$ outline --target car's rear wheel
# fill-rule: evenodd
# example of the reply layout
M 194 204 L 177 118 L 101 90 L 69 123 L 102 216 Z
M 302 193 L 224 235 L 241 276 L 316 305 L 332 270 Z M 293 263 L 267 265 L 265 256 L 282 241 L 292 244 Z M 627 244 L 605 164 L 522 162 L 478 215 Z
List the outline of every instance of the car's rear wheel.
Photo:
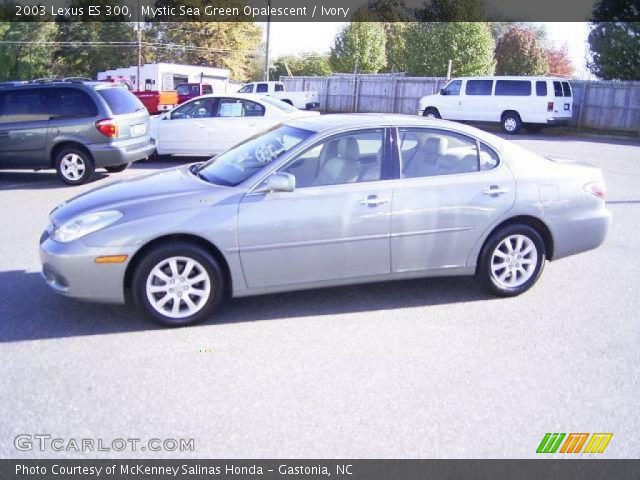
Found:
M 540 276 L 546 259 L 545 246 L 543 239 L 535 229 L 525 224 L 513 224 L 504 227 L 493 233 L 486 242 L 481 252 L 475 276 L 477 281 L 494 295 L 504 297 L 516 296 L 524 292 L 533 286 Z
M 216 259 L 200 246 L 186 242 L 172 242 L 154 248 L 145 255 L 137 266 L 132 281 L 133 294 L 138 307 L 142 309 L 152 321 L 163 326 L 175 327 L 196 324 L 209 318 L 219 306 L 224 296 L 225 283 L 223 273 Z
M 503 113 L 501 121 L 501 126 L 503 131 L 508 134 L 517 134 L 522 126 L 522 122 L 520 117 L 518 113 L 513 111 Z
M 122 172 L 128 168 L 131 164 L 132 163 L 125 163 L 120 165 L 108 166 L 104 167 L 107 172 L 112 173 L 118 173 Z
M 437 109 L 433 107 L 429 107 L 424 110 L 423 115 L 424 117 L 429 118 L 440 119 L 441 117 Z
M 55 165 L 58 176 L 64 182 L 71 185 L 78 185 L 86 183 L 92 176 L 95 170 L 94 162 L 87 153 L 79 149 L 71 148 L 65 148 L 58 153 L 55 160 Z

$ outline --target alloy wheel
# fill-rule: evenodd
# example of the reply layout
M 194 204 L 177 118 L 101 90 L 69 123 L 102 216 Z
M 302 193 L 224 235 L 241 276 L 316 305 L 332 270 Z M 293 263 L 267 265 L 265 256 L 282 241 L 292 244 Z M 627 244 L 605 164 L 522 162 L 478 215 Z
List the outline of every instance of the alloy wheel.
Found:
M 60 171 L 64 178 L 72 182 L 76 182 L 80 180 L 85 173 L 87 167 L 83 158 L 75 153 L 70 153 L 65 155 L 60 162 Z
M 521 234 L 515 234 L 504 238 L 497 246 L 493 252 L 491 259 L 491 274 L 497 284 L 504 288 L 512 288 L 521 286 L 533 276 L 536 269 L 538 258 L 538 253 L 535 244 L 529 237 Z

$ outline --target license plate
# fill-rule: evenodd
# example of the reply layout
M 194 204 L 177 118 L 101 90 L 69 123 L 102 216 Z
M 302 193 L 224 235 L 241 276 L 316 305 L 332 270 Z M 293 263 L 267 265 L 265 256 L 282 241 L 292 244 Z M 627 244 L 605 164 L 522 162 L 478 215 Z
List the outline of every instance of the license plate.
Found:
M 134 125 L 130 126 L 131 136 L 140 136 L 145 134 L 146 128 L 145 124 L 136 124 L 138 125 Z

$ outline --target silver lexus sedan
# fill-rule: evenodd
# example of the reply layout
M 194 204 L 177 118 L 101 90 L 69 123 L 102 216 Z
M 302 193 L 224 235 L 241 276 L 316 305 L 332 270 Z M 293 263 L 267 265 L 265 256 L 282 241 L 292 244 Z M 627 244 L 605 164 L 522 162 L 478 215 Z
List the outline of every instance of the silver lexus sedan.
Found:
M 357 283 L 434 276 L 474 275 L 478 282 L 496 296 L 513 296 L 525 292 L 539 279 L 546 260 L 554 260 L 595 248 L 605 240 L 610 221 L 601 171 L 594 167 L 544 158 L 486 132 L 460 124 L 411 116 L 366 114 L 320 116 L 289 121 L 251 138 L 207 162 L 178 167 L 106 185 L 72 199 L 53 210 L 50 223 L 40 241 L 43 276 L 53 291 L 72 297 L 99 302 L 134 303 L 156 322 L 168 326 L 193 324 L 210 318 L 225 298 Z

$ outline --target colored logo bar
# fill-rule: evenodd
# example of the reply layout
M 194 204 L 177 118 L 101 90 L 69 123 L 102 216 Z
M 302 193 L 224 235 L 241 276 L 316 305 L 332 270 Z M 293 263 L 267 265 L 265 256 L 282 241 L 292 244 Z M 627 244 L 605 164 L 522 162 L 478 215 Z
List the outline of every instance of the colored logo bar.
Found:
M 568 433 L 546 433 L 536 451 L 536 453 L 548 454 L 561 453 L 590 453 L 603 453 L 608 445 L 613 435 L 612 433 Z M 584 452 L 582 450 L 585 443 Z

